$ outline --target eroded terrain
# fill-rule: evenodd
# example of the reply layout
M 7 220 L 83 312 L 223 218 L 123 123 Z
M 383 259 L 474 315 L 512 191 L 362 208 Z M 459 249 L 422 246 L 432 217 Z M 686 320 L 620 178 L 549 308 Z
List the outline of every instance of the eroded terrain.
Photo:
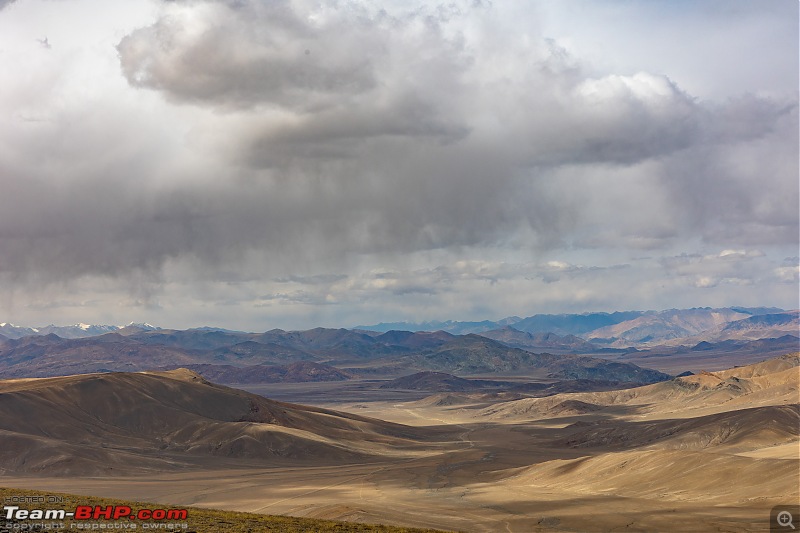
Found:
M 800 481 L 800 412 L 798 408 L 798 355 L 793 355 L 726 371 L 701 374 L 626 390 L 566 393 L 537 398 L 482 392 L 444 392 L 431 395 L 378 389 L 365 385 L 337 401 L 330 384 L 324 394 L 296 391 L 327 410 L 264 401 L 250 420 L 236 420 L 238 410 L 253 411 L 248 395 L 199 382 L 195 373 L 127 374 L 128 388 L 155 398 L 151 418 L 113 418 L 110 413 L 91 413 L 100 425 L 87 434 L 78 423 L 73 433 L 52 434 L 40 414 L 38 424 L 13 426 L 3 411 L 3 439 L 26 437 L 51 455 L 30 453 L 24 463 L 11 467 L 4 457 L 3 485 L 238 510 L 471 531 L 592 531 L 765 530 L 772 505 L 798 502 Z M 31 410 L 50 393 L 67 415 L 83 420 L 71 407 L 64 386 L 91 389 L 77 377 L 3 382 L 0 409 L 10 409 L 23 398 Z M 168 425 L 161 404 L 172 405 L 171 417 L 193 411 L 193 433 L 177 432 L 162 450 L 142 450 L 129 443 L 133 433 L 149 439 L 152 419 Z M 72 446 L 97 447 L 107 455 L 83 476 L 67 461 L 52 461 L 60 441 Z M 203 413 L 213 405 L 221 417 L 235 420 L 203 421 Z M 222 406 L 228 397 L 242 404 L 229 413 Z M 216 396 L 207 406 L 199 404 L 207 399 L 204 387 Z M 110 461 L 118 468 L 113 473 L 101 467 Z M 277 434 L 284 448 L 273 446 Z M 215 439 L 227 447 L 215 449 Z

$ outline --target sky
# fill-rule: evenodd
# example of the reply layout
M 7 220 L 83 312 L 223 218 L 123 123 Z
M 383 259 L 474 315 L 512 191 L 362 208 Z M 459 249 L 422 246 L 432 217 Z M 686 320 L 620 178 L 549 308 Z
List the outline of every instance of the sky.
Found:
M 0 320 L 26 326 L 146 322 L 177 329 L 207 325 L 254 331 L 351 326 L 391 321 L 478 320 L 548 313 L 737 306 L 799 307 L 798 8 L 797 0 L 542 0 L 534 2 L 470 0 L 443 2 L 339 0 L 0 0 Z

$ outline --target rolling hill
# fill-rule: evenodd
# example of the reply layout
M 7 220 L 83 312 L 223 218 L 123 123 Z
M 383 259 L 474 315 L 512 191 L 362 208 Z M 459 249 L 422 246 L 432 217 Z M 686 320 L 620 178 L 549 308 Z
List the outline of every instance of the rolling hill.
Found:
M 612 391 L 560 394 L 544 398 L 531 398 L 498 404 L 484 410 L 479 416 L 500 419 L 540 417 L 548 417 L 553 406 L 566 400 L 575 400 L 602 407 L 599 412 L 624 413 L 644 416 L 656 412 L 661 420 L 676 417 L 701 416 L 706 413 L 717 413 L 757 407 L 795 404 L 799 402 L 798 387 L 800 379 L 800 354 L 794 353 L 755 364 L 717 372 L 705 372 L 639 387 Z
M 447 391 L 472 391 L 482 388 L 480 383 L 475 383 L 474 380 L 463 379 L 448 373 L 426 371 L 398 378 L 384 383 L 380 388 L 393 389 L 418 390 L 442 392 Z
M 509 347 L 496 341 L 474 334 L 469 334 L 455 339 L 434 349 L 423 351 L 417 354 L 394 360 L 392 364 L 400 368 L 446 372 L 464 376 L 485 374 L 516 375 L 523 373 L 537 374 L 542 377 L 571 380 L 586 379 L 638 383 L 649 383 L 670 379 L 669 375 L 634 365 L 590 357 L 569 355 L 535 354 L 516 348 Z
M 521 331 L 510 325 L 500 329 L 488 331 L 479 335 L 502 343 L 509 346 L 535 352 L 568 353 L 592 353 L 600 351 L 599 347 L 573 335 L 560 336 L 553 333 L 530 333 Z
M 228 460 L 246 460 L 251 464 L 271 464 L 302 461 L 324 464 L 345 461 L 368 461 L 372 455 L 400 454 L 414 446 L 415 440 L 425 434 L 424 430 L 333 411 L 272 401 L 240 390 L 214 385 L 192 371 L 182 369 L 166 372 L 97 374 L 50 378 L 0 381 L 0 473 L 45 473 L 51 475 L 92 474 L 115 475 L 179 469 L 202 464 L 212 458 L 218 466 Z
M 419 390 L 384 391 L 385 400 L 370 401 L 360 394 L 364 381 L 347 385 L 357 393 L 350 399 L 335 398 L 344 389 L 323 387 L 334 410 L 283 403 L 212 384 L 190 371 L 104 374 L 0 381 L 0 469 L 7 486 L 61 490 L 137 499 L 144 497 L 168 505 L 191 505 L 367 522 L 438 527 L 472 532 L 557 530 L 570 531 L 747 531 L 763 529 L 770 507 L 799 498 L 800 355 L 794 354 L 738 368 L 697 374 L 633 388 L 563 393 L 559 386 L 592 387 L 596 382 L 520 383 L 550 396 L 533 398 L 507 389 L 439 393 L 422 399 Z M 526 364 L 537 362 L 485 338 L 458 337 L 435 348 L 395 357 L 400 361 L 440 352 L 456 361 L 482 351 Z M 408 377 L 409 385 L 475 384 L 478 380 L 426 373 Z M 553 371 L 563 356 L 542 359 L 541 373 Z M 317 385 L 298 388 L 318 391 Z
M 270 383 L 296 383 L 334 381 L 343 381 L 353 377 L 331 366 L 310 362 L 297 362 L 286 365 L 253 365 L 241 367 L 231 365 L 199 364 L 185 365 L 186 368 L 195 372 L 207 379 L 218 383 L 235 384 Z
M 198 330 L 144 330 L 123 334 L 117 332 L 85 339 L 62 339 L 53 334 L 9 340 L 0 345 L 0 377 L 40 377 L 97 372 L 142 371 L 189 366 L 214 379 L 230 379 L 229 383 L 253 383 L 256 376 L 262 376 L 266 383 L 273 383 L 282 376 L 285 381 L 313 381 L 320 378 L 300 377 L 297 369 L 313 369 L 312 362 L 337 369 L 339 380 L 345 374 L 367 376 L 398 377 L 410 372 L 431 370 L 463 375 L 488 374 L 526 374 L 555 379 L 648 383 L 670 378 L 665 374 L 623 362 L 573 355 L 534 354 L 478 335 L 454 336 L 444 332 L 422 333 L 394 331 L 375 336 L 346 330 L 316 329 L 303 332 L 288 332 L 277 330 L 259 334 Z M 293 371 L 278 370 L 296 364 Z M 247 377 L 247 368 L 254 372 Z M 276 367 L 268 372 L 265 367 Z
M 120 371 L 138 371 L 163 367 L 169 365 L 178 366 L 197 362 L 198 354 L 181 349 L 160 345 L 146 345 L 116 333 L 112 333 L 101 336 L 81 339 L 63 339 L 53 334 L 42 336 L 33 336 L 7 341 L 0 347 L 0 376 L 8 378 L 19 377 L 41 377 L 99 372 Z

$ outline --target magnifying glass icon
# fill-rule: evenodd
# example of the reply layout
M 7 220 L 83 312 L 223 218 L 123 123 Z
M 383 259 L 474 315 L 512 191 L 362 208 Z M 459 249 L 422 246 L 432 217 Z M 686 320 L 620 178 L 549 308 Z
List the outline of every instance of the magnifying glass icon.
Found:
M 788 511 L 781 511 L 777 516 L 777 522 L 780 526 L 785 527 L 791 527 L 792 531 L 796 529 L 793 523 L 793 518 L 792 514 Z

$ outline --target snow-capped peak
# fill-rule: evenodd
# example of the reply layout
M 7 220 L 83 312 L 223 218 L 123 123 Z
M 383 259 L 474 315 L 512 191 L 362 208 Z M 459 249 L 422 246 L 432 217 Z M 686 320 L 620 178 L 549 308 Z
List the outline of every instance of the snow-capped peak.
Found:
M 0 327 L 7 328 L 26 330 L 36 332 L 40 331 L 36 328 L 31 328 L 22 326 L 18 326 L 14 324 L 5 322 L 1 323 L 0 322 Z
M 119 329 L 117 326 L 101 325 L 81 323 L 65 326 L 59 326 L 52 324 L 35 328 L 15 326 L 14 324 L 6 322 L 0 324 L 0 334 L 6 337 L 15 339 L 27 336 L 54 334 L 62 338 L 70 339 L 91 337 L 113 332 Z
M 149 331 L 155 330 L 162 329 L 158 327 L 147 323 L 139 323 L 131 322 L 125 327 L 133 327 L 145 330 L 151 330 Z
M 21 338 L 19 337 L 34 335 L 39 333 L 39 329 L 19 326 L 8 322 L 0 323 L 0 329 L 2 329 L 1 333 L 6 337 L 13 338 Z
M 0 322 L 0 327 L 6 327 L 15 328 L 19 327 L 14 324 L 5 322 L 1 323 Z

